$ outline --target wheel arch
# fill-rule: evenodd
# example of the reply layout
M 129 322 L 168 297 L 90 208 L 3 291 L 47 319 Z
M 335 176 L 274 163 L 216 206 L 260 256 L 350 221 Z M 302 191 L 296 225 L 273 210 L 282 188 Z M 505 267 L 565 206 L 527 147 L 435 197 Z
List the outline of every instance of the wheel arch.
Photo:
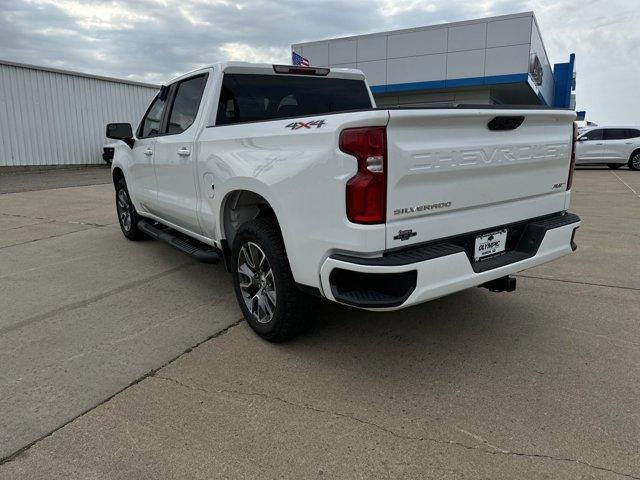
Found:
M 117 166 L 112 169 L 112 177 L 113 185 L 116 186 L 118 182 L 122 179 L 124 179 L 124 173 L 120 167 Z
M 221 204 L 220 217 L 221 237 L 226 243 L 230 247 L 233 243 L 236 234 L 241 225 L 252 219 L 266 217 L 273 218 L 282 235 L 280 223 L 273 205 L 262 195 L 252 190 L 239 188 L 231 191 L 226 194 Z
M 630 170 L 640 170 L 640 168 L 633 165 L 633 158 L 638 155 L 640 155 L 640 148 L 635 148 L 637 149 L 633 150 L 629 157 L 627 164 Z

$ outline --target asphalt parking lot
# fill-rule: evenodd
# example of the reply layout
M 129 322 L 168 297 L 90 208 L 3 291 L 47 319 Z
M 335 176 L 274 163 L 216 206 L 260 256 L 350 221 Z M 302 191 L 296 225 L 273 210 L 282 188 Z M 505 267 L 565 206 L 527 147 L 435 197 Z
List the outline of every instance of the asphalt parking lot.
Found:
M 0 479 L 103 479 L 320 478 L 526 478 L 599 479 L 640 478 L 640 171 L 576 170 L 572 210 L 582 217 L 576 254 L 520 274 L 516 292 L 497 294 L 476 288 L 400 312 L 372 314 L 323 303 L 315 331 L 293 341 L 275 346 L 258 339 L 240 319 L 230 280 L 223 267 L 200 265 L 160 242 L 127 242 L 118 229 L 107 169 L 86 185 L 47 189 L 46 173 L 35 174 L 20 188 L 10 174 L 1 177 L 0 204 Z

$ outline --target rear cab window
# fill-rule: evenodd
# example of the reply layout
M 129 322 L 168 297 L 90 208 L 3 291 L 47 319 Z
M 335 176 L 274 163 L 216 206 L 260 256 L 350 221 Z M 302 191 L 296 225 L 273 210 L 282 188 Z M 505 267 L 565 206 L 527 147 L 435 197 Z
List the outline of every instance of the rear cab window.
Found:
M 372 108 L 372 103 L 365 82 L 360 79 L 352 79 L 275 75 L 237 74 L 224 74 L 215 125 L 227 125 L 240 123 L 281 119 Z

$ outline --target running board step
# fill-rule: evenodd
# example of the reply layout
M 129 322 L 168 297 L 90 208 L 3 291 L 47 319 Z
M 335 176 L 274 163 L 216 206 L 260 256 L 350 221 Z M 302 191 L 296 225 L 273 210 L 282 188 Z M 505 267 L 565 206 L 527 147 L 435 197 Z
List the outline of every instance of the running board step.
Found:
M 171 229 L 160 224 L 152 225 L 149 221 L 143 220 L 138 221 L 138 228 L 150 237 L 164 242 L 170 245 L 200 262 L 210 264 L 215 264 L 219 263 L 221 254 L 220 250 L 216 248 L 185 236 Z

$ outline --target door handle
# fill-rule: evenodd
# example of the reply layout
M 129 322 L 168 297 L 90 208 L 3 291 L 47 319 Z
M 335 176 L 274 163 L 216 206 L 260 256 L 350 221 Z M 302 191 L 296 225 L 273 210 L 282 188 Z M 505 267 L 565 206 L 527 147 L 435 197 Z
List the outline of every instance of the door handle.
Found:
M 603 143 L 596 143 L 596 145 L 603 145 Z
M 181 156 L 185 156 L 185 157 L 190 155 L 190 149 L 186 148 L 187 147 L 183 147 L 179 149 L 177 153 Z
M 153 154 L 153 150 L 151 148 L 147 148 L 144 152 L 145 155 L 147 156 L 151 156 Z

